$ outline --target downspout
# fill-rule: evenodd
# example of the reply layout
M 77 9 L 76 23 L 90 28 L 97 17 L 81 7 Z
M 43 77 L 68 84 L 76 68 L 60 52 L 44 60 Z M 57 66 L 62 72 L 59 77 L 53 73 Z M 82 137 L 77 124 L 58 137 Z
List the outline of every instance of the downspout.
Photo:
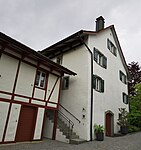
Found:
M 93 117 L 93 85 L 92 87 L 93 83 L 93 55 L 90 49 L 86 43 L 84 41 L 80 35 L 79 36 L 81 41 L 89 52 L 91 56 L 91 104 L 90 117 L 90 141 L 92 141 L 92 136 L 93 124 L 92 126 L 93 121 L 92 123 Z

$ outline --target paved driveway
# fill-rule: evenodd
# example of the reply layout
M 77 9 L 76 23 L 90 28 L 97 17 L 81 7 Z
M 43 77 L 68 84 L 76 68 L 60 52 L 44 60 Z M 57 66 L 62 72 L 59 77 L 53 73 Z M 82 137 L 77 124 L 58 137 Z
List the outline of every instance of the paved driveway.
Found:
M 141 150 L 141 132 L 137 132 L 139 133 L 129 134 L 125 136 L 117 137 L 105 137 L 105 140 L 101 142 L 97 141 L 88 142 L 81 144 L 77 145 L 73 145 L 60 142 L 56 141 L 49 140 L 45 140 L 41 142 L 40 142 L 20 143 L 16 144 L 0 145 L 0 150 Z

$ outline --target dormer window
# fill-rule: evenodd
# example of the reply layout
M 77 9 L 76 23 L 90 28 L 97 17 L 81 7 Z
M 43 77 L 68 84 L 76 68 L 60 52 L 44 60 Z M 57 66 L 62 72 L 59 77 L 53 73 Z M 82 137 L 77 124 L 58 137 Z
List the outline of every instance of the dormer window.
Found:
M 110 52 L 116 56 L 117 56 L 117 50 L 114 44 L 108 39 L 107 40 L 107 46 L 110 51 Z

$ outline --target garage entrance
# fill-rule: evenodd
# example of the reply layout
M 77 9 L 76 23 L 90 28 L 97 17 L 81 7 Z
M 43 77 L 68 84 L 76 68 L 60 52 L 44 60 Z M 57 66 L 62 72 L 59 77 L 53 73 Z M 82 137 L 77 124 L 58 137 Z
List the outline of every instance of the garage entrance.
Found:
M 21 107 L 20 115 L 17 129 L 16 138 L 16 142 L 30 141 L 33 140 L 34 133 L 36 120 L 37 114 L 37 108 L 35 107 L 25 106 L 25 105 Z

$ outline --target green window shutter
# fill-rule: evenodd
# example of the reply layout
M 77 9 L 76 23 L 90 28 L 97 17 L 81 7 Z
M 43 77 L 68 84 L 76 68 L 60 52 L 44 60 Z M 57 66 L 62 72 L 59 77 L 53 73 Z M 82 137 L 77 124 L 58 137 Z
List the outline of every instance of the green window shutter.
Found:
M 62 90 L 70 89 L 69 88 L 69 76 L 65 76 L 64 78 L 63 76 L 62 86 Z
M 127 78 L 125 74 L 124 77 L 124 83 L 127 84 Z
M 113 53 L 116 57 L 117 55 L 117 50 L 115 46 L 113 44 Z
M 111 40 L 107 39 L 107 46 L 110 51 L 110 41 Z
M 120 80 L 122 81 L 122 73 L 123 72 L 119 71 Z
M 129 102 L 129 96 L 123 92 L 122 94 L 123 96 L 123 103 L 128 104 Z
M 107 59 L 104 55 L 103 57 L 103 66 L 106 70 L 107 66 Z
M 101 92 L 104 92 L 104 80 L 101 79 Z
M 97 63 L 98 52 L 96 48 L 94 48 L 94 59 Z
M 96 86 L 96 77 L 97 76 L 93 75 L 93 82 L 92 80 L 93 84 L 92 82 L 93 85 L 92 85 L 95 90 Z

